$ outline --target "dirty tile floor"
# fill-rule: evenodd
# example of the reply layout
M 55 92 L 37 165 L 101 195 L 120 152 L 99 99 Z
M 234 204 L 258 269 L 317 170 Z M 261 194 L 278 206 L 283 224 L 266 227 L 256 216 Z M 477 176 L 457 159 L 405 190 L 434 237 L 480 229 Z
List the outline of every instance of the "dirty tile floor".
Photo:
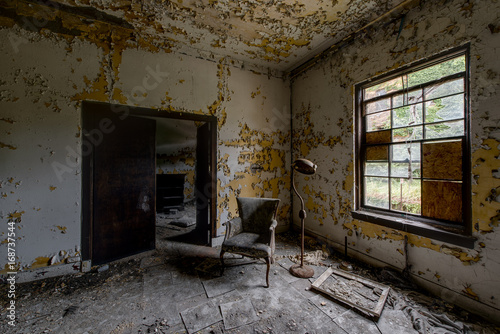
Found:
M 0 288 L 2 307 L 0 333 L 110 333 L 114 334 L 125 333 L 295 333 L 389 334 L 410 333 L 498 333 L 499 328 L 433 297 L 423 294 L 392 272 L 382 271 L 352 261 L 354 272 L 370 279 L 385 278 L 385 283 L 391 285 L 391 291 L 380 319 L 374 321 L 310 289 L 310 284 L 330 265 L 336 266 L 341 259 L 333 254 L 314 263 L 315 277 L 308 279 L 299 279 L 290 275 L 287 270 L 299 252 L 297 236 L 292 234 L 277 238 L 276 261 L 271 268 L 269 289 L 264 288 L 266 264 L 262 261 L 234 257 L 227 260 L 228 265 L 223 276 L 218 275 L 218 249 L 173 242 L 164 244 L 163 249 L 113 263 L 105 270 L 96 268 L 90 273 L 54 278 L 18 285 L 17 312 L 18 319 L 14 329 L 6 324 L 6 286 Z M 307 254 L 325 254 L 318 245 L 311 242 Z

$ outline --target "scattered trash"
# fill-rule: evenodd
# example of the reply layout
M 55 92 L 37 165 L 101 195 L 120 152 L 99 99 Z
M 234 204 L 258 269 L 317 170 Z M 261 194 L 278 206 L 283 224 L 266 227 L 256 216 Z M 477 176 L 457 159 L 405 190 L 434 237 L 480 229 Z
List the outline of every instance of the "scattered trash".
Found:
M 109 269 L 109 265 L 105 264 L 107 265 L 104 265 L 98 268 L 97 271 L 99 272 L 103 272 L 108 270 Z
M 304 263 L 311 265 L 319 265 L 324 264 L 321 262 L 328 258 L 329 254 L 326 252 L 322 250 L 315 250 L 317 251 L 309 252 L 305 252 L 304 255 Z M 301 254 L 296 254 L 298 255 L 289 255 L 288 258 L 295 263 L 300 263 L 301 259 Z
M 196 221 L 192 218 L 191 218 L 186 215 L 182 217 L 171 222 L 170 224 L 173 225 L 181 227 L 187 227 L 192 226 L 196 224 Z
M 153 324 L 149 325 L 145 324 L 142 324 L 140 330 L 139 328 L 138 333 L 166 333 L 170 332 L 168 330 L 170 326 L 167 320 L 166 319 L 158 320 L 157 318 Z

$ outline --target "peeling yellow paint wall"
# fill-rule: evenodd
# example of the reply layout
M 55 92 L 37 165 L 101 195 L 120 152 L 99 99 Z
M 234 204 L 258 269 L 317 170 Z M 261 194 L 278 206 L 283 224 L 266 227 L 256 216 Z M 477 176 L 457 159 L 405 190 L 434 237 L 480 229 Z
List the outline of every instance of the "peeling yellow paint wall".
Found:
M 402 31 L 398 32 L 401 20 L 369 30 L 349 45 L 330 55 L 291 81 L 293 131 L 292 136 L 292 160 L 301 157 L 309 159 L 318 165 L 317 175 L 297 177 L 298 189 L 304 195 L 308 213 L 306 228 L 310 233 L 320 236 L 342 251 L 346 237 L 350 255 L 378 265 L 388 265 L 401 269 L 405 268 L 405 236 L 408 241 L 408 264 L 414 277 L 447 300 L 458 303 L 468 309 L 490 315 L 500 310 L 500 246 L 500 114 L 497 109 L 500 102 L 500 64 L 497 59 L 500 49 L 499 19 L 500 3 L 488 1 L 471 3 L 464 0 L 422 2 L 422 6 L 413 9 L 406 15 Z M 473 237 L 477 238 L 473 250 L 353 219 L 351 213 L 355 207 L 353 118 L 354 112 L 353 87 L 357 83 L 412 62 L 461 45 L 470 41 L 471 53 L 471 119 L 472 223 Z M 294 224 L 299 224 L 297 207 L 293 207 Z
M 229 57 L 217 57 L 209 53 L 196 57 L 180 52 L 174 39 L 159 39 L 139 33 L 115 16 L 116 23 L 94 20 L 89 24 L 89 18 L 82 15 L 19 1 L 5 1 L 0 4 L 5 10 L 0 15 L 0 41 L 4 47 L 0 57 L 0 111 L 0 131 L 2 138 L 0 145 L 0 221 L 4 227 L 11 220 L 16 220 L 16 266 L 22 271 L 68 263 L 79 258 L 81 237 L 81 183 L 82 141 L 81 102 L 85 100 L 138 106 L 160 110 L 216 116 L 218 120 L 217 179 L 217 235 L 224 235 L 221 223 L 237 214 L 235 196 L 263 196 L 281 198 L 279 225 L 284 228 L 289 225 L 290 118 L 289 85 L 280 72 L 244 63 Z M 0 226 L 0 259 L 6 260 L 6 229 Z M 194 183 L 194 176 L 188 169 L 194 166 L 193 158 L 184 157 L 188 183 Z M 138 14 L 126 13 L 139 16 L 126 19 L 150 21 Z M 45 19 L 36 21 L 37 15 L 44 15 Z M 160 164 L 157 171 L 168 169 Z M 34 28 L 26 27 L 26 22 L 33 24 Z M 260 94 L 252 95 L 259 88 Z
M 236 197 L 272 197 L 282 199 L 278 210 L 279 222 L 279 229 L 285 228 L 289 225 L 290 201 L 290 124 L 289 85 L 281 79 L 264 77 L 257 75 L 249 78 L 247 72 L 240 69 L 231 69 L 231 74 L 227 76 L 227 96 L 225 108 L 227 112 L 224 124 L 219 133 L 218 198 L 220 217 L 219 221 L 222 222 L 235 216 L 237 212 Z

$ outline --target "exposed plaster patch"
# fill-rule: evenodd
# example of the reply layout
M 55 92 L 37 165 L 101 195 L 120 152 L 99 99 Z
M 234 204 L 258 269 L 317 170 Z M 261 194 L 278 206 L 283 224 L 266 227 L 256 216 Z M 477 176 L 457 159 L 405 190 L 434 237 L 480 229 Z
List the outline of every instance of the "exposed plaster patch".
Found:
M 470 297 L 476 300 L 479 300 L 479 296 L 472 290 L 470 286 L 465 286 L 463 290 L 461 291 Z
M 479 262 L 481 259 L 481 257 L 478 252 L 473 250 L 469 252 L 473 254 L 469 254 L 461 249 L 462 248 L 455 247 L 451 247 L 446 245 L 442 245 L 440 251 L 445 254 L 454 256 L 462 262 L 462 264 L 466 265 L 470 265 L 470 264 Z

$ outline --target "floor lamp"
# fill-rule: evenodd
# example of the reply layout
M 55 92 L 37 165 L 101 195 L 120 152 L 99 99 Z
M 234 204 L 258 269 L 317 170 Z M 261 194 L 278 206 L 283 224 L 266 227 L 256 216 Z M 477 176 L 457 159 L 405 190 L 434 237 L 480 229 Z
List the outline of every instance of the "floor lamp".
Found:
M 311 267 L 304 265 L 303 261 L 304 257 L 304 239 L 305 235 L 304 226 L 304 220 L 306 216 L 305 207 L 303 198 L 299 194 L 295 186 L 294 177 L 295 172 L 298 172 L 302 174 L 311 175 L 315 173 L 317 166 L 309 160 L 303 159 L 297 159 L 292 165 L 292 186 L 294 191 L 299 198 L 301 202 L 301 209 L 299 212 L 299 216 L 301 219 L 301 260 L 300 265 L 296 264 L 290 267 L 289 272 L 293 275 L 297 277 L 304 278 L 309 278 L 314 275 L 314 271 Z

